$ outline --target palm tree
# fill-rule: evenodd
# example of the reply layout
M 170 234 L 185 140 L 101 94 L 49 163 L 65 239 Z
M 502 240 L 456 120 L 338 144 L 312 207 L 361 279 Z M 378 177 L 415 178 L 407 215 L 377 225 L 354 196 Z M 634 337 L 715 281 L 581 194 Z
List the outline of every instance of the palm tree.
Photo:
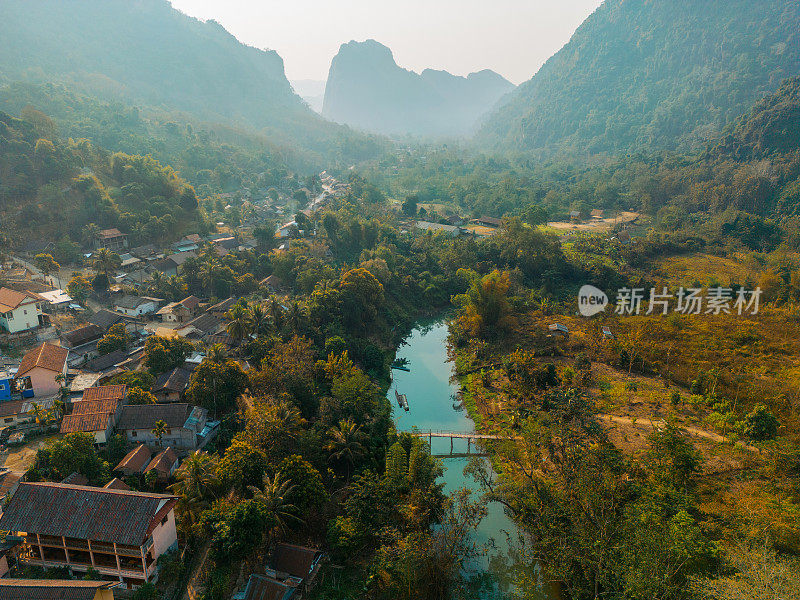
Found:
M 250 314 L 253 333 L 259 335 L 267 333 L 269 324 L 268 317 L 263 305 L 259 304 L 254 304 L 250 309 Z
M 289 521 L 302 522 L 296 515 L 297 509 L 294 505 L 286 501 L 286 497 L 294 491 L 296 487 L 288 480 L 283 479 L 282 475 L 279 471 L 272 479 L 264 473 L 262 484 L 263 489 L 253 486 L 248 486 L 254 500 L 261 503 L 274 518 L 275 524 L 273 531 L 283 535 L 287 532 Z
M 288 319 L 292 332 L 299 335 L 304 315 L 303 306 L 297 300 L 293 301 L 289 310 L 289 314 Z
M 154 427 L 150 432 L 158 438 L 159 446 L 163 448 L 162 440 L 163 436 L 167 433 L 167 423 L 160 419 L 155 422 Z
M 270 314 L 274 328 L 278 331 L 282 330 L 283 322 L 283 308 L 274 295 L 271 299 L 269 309 Z
M 47 411 L 38 404 L 33 402 L 31 408 L 27 413 L 33 416 L 38 427 L 41 429 L 42 422 L 46 421 L 47 417 Z
M 200 267 L 198 272 L 198 276 L 201 284 L 209 297 L 213 295 L 214 285 L 216 278 L 216 271 L 217 263 L 216 258 L 212 259 L 209 259 L 203 262 Z
M 333 460 L 346 463 L 347 467 L 347 481 L 349 481 L 352 467 L 355 465 L 356 461 L 365 455 L 366 450 L 363 444 L 366 440 L 366 435 L 362 432 L 360 428 L 353 420 L 349 419 L 339 421 L 338 425 L 332 428 L 328 432 L 328 442 L 324 449 L 331 453 L 329 460 Z
M 239 344 L 246 337 L 250 334 L 252 323 L 252 317 L 249 310 L 242 304 L 238 303 L 230 310 L 225 315 L 229 322 L 228 323 L 226 329 L 235 344 Z
M 108 278 L 110 272 L 116 269 L 120 266 L 121 262 L 119 255 L 106 248 L 100 248 L 95 255 L 94 267 L 97 272 L 102 273 Z
M 221 365 L 226 361 L 228 356 L 226 347 L 222 343 L 218 343 L 211 346 L 204 346 L 204 352 L 207 360 L 213 364 Z
M 195 501 L 200 501 L 214 495 L 213 492 L 218 482 L 216 475 L 217 461 L 215 457 L 201 450 L 196 450 L 185 459 L 175 474 L 176 482 L 170 488 L 182 497 L 191 499 Z

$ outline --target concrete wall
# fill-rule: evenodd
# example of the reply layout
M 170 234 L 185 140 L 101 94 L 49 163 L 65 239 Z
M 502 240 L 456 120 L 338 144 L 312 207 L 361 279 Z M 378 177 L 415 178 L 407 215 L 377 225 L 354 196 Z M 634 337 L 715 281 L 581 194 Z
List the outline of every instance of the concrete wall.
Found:
M 14 318 L 8 319 L 5 314 L 0 317 L 0 326 L 10 333 L 16 333 L 35 328 L 39 326 L 39 317 L 41 311 L 35 302 L 29 304 L 25 304 L 9 312 Z
M 60 384 L 55 381 L 57 373 L 40 367 L 36 367 L 24 375 L 30 377 L 35 396 L 40 397 L 51 396 L 59 392 Z

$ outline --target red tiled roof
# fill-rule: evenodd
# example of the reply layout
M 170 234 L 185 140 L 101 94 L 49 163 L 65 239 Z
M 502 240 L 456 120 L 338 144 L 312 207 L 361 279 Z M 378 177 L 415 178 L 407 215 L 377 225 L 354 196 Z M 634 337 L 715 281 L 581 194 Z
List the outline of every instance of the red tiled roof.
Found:
M 141 546 L 158 523 L 177 503 L 176 496 L 43 482 L 23 482 L 9 501 L 0 519 L 0 530 L 55 536 L 62 536 L 135 546 Z
M 145 466 L 148 465 L 151 459 L 151 453 L 147 446 L 142 444 L 130 451 L 120 462 L 114 469 L 118 471 L 127 470 L 136 473 L 143 472 Z
M 110 385 L 87 388 L 84 392 L 82 398 L 83 401 L 96 400 L 124 400 L 126 393 L 126 387 L 125 383 L 120 385 Z
M 26 303 L 32 303 L 40 298 L 36 295 L 29 292 L 17 291 L 3 286 L 0 290 L 0 312 L 7 312 L 13 310 Z
M 113 417 L 113 414 L 106 412 L 95 412 L 97 413 L 74 414 L 64 416 L 62 420 L 60 432 L 65 434 L 79 432 L 92 433 L 100 431 L 104 431 L 108 428 Z
M 58 373 L 62 372 L 66 362 L 69 352 L 66 348 L 45 342 L 38 347 L 30 351 L 24 355 L 17 373 L 17 377 L 24 375 L 36 367 L 40 367 Z

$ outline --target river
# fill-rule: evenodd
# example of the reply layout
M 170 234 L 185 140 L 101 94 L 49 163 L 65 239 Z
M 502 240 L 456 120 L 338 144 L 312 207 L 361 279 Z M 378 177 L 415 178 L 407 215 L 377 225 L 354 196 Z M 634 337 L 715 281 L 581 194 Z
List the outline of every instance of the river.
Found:
M 474 425 L 466 410 L 453 408 L 458 387 L 451 382 L 452 368 L 447 355 L 447 324 L 443 320 L 423 325 L 417 325 L 397 352 L 397 359 L 407 359 L 410 372 L 393 369 L 393 381 L 387 395 L 393 407 L 396 426 L 399 431 L 410 431 L 415 427 L 421 431 L 435 430 L 474 432 Z M 509 569 L 517 567 L 507 557 L 509 551 L 508 534 L 515 539 L 518 534 L 516 525 L 508 518 L 500 504 L 492 503 L 487 506 L 488 513 L 474 533 L 474 540 L 480 545 L 486 547 L 486 551 L 469 569 L 485 583 L 473 598 L 477 600 L 518 598 L 506 575 Z M 443 478 L 446 493 L 461 488 L 468 488 L 478 496 L 481 492 L 479 484 L 462 472 L 470 459 L 466 458 L 446 458 L 442 460 L 445 470 Z M 450 452 L 450 440 L 446 438 L 432 438 L 432 454 L 446 454 Z M 397 406 L 395 390 L 407 396 L 410 410 L 407 412 Z M 455 453 L 466 453 L 467 441 L 455 439 L 453 449 Z M 544 599 L 554 597 L 541 591 L 537 596 Z

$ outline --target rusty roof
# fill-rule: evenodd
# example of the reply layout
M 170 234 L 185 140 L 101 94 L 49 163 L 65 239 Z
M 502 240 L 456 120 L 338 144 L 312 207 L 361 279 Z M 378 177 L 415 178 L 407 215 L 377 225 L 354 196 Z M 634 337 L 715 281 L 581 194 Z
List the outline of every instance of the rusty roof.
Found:
M 63 371 L 69 353 L 68 349 L 45 342 L 24 355 L 17 373 L 17 377 L 24 375 L 34 368 L 38 367 L 59 373 Z
M 6 312 L 11 311 L 26 303 L 33 303 L 40 299 L 37 295 L 31 292 L 17 291 L 3 286 L 0 290 L 0 312 Z
M 245 591 L 244 600 L 282 600 L 289 589 L 293 588 L 285 583 L 263 575 L 252 574 L 249 578 L 247 586 Z
M 93 413 L 73 414 L 64 416 L 62 420 L 60 432 L 65 434 L 68 433 L 82 432 L 91 433 L 107 430 L 113 418 L 113 414 L 108 412 L 95 412 Z
M 99 339 L 103 336 L 103 331 L 99 326 L 92 323 L 90 323 L 81 327 L 66 333 L 62 334 L 61 338 L 72 347 L 77 347 Z
M 147 464 L 148 465 L 151 459 L 151 452 L 147 446 L 141 444 L 129 452 L 120 462 L 115 468 L 115 470 L 128 470 L 132 472 L 142 472 Z
M 106 489 L 113 489 L 118 490 L 129 491 L 132 489 L 125 482 L 115 477 L 104 486 L 102 486 Z
M 43 535 L 62 536 L 135 546 L 141 546 L 158 523 L 177 503 L 176 496 L 44 482 L 22 482 L 9 501 L 0 519 L 0 530 L 31 533 Z
M 84 392 L 82 398 L 83 401 L 101 400 L 115 400 L 120 401 L 124 399 L 126 395 L 126 384 L 121 384 L 119 385 L 110 385 L 87 388 Z
M 95 597 L 98 590 L 109 589 L 118 582 L 100 581 L 18 579 L 2 578 L 0 582 L 0 600 L 91 600 Z
M 304 578 L 308 576 L 315 562 L 321 554 L 319 550 L 307 547 L 282 543 L 276 546 L 273 556 L 273 565 L 276 571 L 287 573 L 295 577 Z
M 178 460 L 177 456 L 170 446 L 154 457 L 145 470 L 145 473 L 149 471 L 154 470 L 165 476 L 169 476 L 170 472 L 175 464 Z

